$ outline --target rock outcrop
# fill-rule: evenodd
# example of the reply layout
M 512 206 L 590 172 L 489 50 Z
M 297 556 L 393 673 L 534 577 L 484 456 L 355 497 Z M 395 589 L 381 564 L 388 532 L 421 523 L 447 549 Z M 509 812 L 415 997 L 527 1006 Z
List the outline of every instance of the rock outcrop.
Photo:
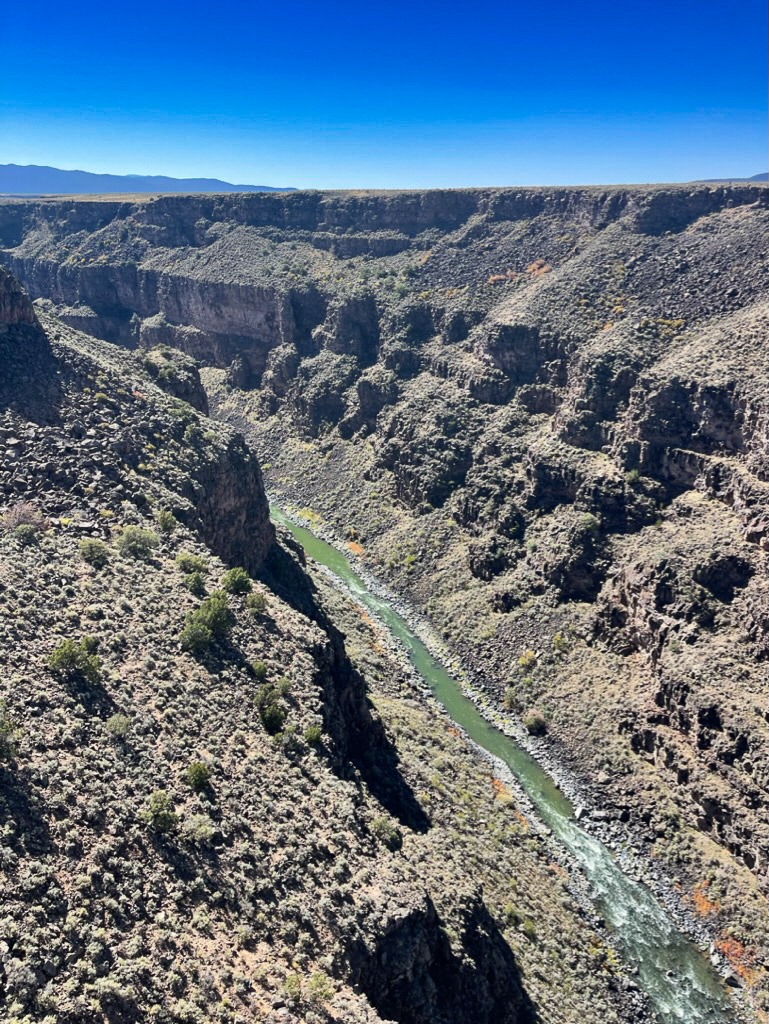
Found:
M 373 568 L 420 607 L 507 709 L 540 712 L 558 752 L 594 789 L 595 800 L 680 881 L 684 897 L 703 912 L 715 942 L 740 944 L 752 966 L 756 1005 L 767 999 L 765 911 L 769 842 L 762 820 L 769 795 L 765 679 L 769 530 L 769 189 L 764 185 L 699 185 L 681 187 L 468 190 L 378 194 L 302 193 L 278 196 L 174 197 L 132 203 L 31 201 L 0 202 L 0 260 L 16 270 L 34 296 L 50 300 L 63 319 L 128 348 L 162 342 L 199 359 L 214 414 L 242 425 L 266 463 L 269 486 L 313 510 L 363 549 Z M 698 897 L 705 880 L 719 896 L 706 906 Z
M 618 996 L 620 977 L 602 940 L 552 868 L 552 851 L 498 795 L 487 769 L 459 736 L 449 736 L 435 709 L 415 704 L 410 673 L 349 601 L 308 576 L 301 550 L 274 534 L 256 457 L 242 437 L 179 397 L 181 381 L 202 406 L 195 366 L 162 349 L 140 354 L 87 337 L 31 304 L 20 285 L 1 274 L 0 377 L 0 636 L 0 1018 L 33 1022 L 141 1022 L 337 1020 L 355 1024 L 534 1020 L 562 1020 L 564 1001 L 578 1018 L 638 1020 L 644 1003 Z M 549 980 L 544 966 L 568 956 L 566 994 Z M 437 789 L 431 780 L 439 755 L 451 761 L 451 778 Z

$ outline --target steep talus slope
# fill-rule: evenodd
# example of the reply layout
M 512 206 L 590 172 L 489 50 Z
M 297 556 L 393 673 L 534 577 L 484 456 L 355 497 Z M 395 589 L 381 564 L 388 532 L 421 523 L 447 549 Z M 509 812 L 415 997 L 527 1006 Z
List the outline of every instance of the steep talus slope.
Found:
M 676 187 L 464 190 L 402 193 L 302 193 L 280 196 L 174 197 L 153 202 L 12 202 L 0 204 L 0 257 L 68 323 L 129 346 L 171 345 L 200 360 L 214 414 L 244 427 L 263 458 L 268 485 L 351 540 L 376 572 L 421 608 L 480 679 L 491 699 L 549 734 L 549 743 L 587 786 L 611 841 L 631 839 L 663 866 L 741 976 L 756 1007 L 766 1006 L 769 769 L 766 682 L 769 371 L 769 189 L 762 185 L 702 185 Z
M 16 282 L 0 270 L 0 888 L 0 1018 L 11 1021 L 110 1022 L 395 1021 L 411 1024 L 645 1019 L 641 997 L 626 990 L 614 954 L 571 894 L 567 875 L 506 790 L 428 705 L 416 704 L 411 676 L 354 607 L 309 578 L 294 547 L 274 535 L 256 458 L 241 438 L 177 398 L 178 374 L 195 375 L 171 353 L 135 354 L 87 337 L 33 307 Z M 246 566 L 253 577 L 226 574 L 228 566 Z

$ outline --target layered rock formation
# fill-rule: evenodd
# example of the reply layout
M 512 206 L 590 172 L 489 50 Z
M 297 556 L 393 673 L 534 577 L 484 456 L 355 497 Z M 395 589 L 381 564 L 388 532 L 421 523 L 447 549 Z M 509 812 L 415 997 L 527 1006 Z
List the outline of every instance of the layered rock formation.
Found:
M 416 706 L 410 674 L 353 606 L 308 577 L 299 553 L 271 527 L 257 459 L 241 437 L 175 396 L 179 372 L 193 370 L 170 353 L 135 354 L 89 338 L 41 311 L 39 321 L 19 284 L 3 272 L 0 279 L 0 689 L 0 1016 L 3 1020 L 85 1022 L 295 1021 L 506 1022 L 644 1019 L 641 998 L 619 994 L 623 977 L 605 940 L 574 899 L 549 849 L 459 736 L 448 736 L 434 708 Z
M 765 1002 L 768 773 L 765 692 L 769 407 L 769 190 L 763 185 L 706 185 L 602 189 L 461 190 L 448 192 L 168 198 L 152 202 L 0 203 L 0 257 L 68 322 L 127 346 L 163 342 L 201 360 L 216 414 L 250 426 L 273 488 L 322 514 L 339 533 L 354 536 L 373 567 L 420 607 L 512 713 L 539 712 L 560 755 L 594 786 L 595 801 L 665 865 L 750 984 L 757 1007 Z

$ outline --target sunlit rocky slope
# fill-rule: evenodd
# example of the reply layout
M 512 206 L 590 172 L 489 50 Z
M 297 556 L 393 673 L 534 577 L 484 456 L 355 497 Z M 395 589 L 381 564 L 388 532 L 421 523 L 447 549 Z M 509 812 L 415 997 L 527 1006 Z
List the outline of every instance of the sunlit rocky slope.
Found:
M 0 941 L 0 1020 L 26 1022 L 347 1022 L 587 1021 L 636 1020 L 643 1010 L 599 927 L 572 897 L 567 874 L 507 791 L 416 691 L 406 669 L 358 610 L 307 576 L 300 553 L 271 527 L 258 464 L 242 438 L 205 417 L 198 373 L 187 358 L 169 351 L 145 357 L 94 340 L 35 310 L 17 283 L 0 269 Z
M 759 1007 L 765 1005 L 767 813 L 769 782 L 766 670 L 769 595 L 766 582 L 769 283 L 769 190 L 760 184 L 661 188 L 557 189 L 165 198 L 150 202 L 9 202 L 0 205 L 0 258 L 68 324 L 129 347 L 167 344 L 201 360 L 213 412 L 245 429 L 261 455 L 268 484 L 352 540 L 375 571 L 422 609 L 513 716 L 521 716 L 593 792 L 594 808 L 618 843 L 628 837 L 665 868 L 684 902 L 696 909 Z

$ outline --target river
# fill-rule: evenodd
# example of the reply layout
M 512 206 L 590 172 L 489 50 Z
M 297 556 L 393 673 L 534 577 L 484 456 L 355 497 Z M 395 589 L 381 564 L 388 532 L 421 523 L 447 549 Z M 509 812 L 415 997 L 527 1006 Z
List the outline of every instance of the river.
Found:
M 573 806 L 545 771 L 522 747 L 487 721 L 442 664 L 437 661 L 401 615 L 390 603 L 370 590 L 342 552 L 292 521 L 280 508 L 271 505 L 273 519 L 289 530 L 311 558 L 329 569 L 402 645 L 413 665 L 441 705 L 472 741 L 509 767 L 542 820 L 580 866 L 590 885 L 594 906 L 613 933 L 626 962 L 638 968 L 638 980 L 663 1024 L 733 1024 L 737 1019 L 724 983 L 700 949 L 683 935 L 647 886 L 628 877 L 608 848 L 585 831 L 575 819 Z

